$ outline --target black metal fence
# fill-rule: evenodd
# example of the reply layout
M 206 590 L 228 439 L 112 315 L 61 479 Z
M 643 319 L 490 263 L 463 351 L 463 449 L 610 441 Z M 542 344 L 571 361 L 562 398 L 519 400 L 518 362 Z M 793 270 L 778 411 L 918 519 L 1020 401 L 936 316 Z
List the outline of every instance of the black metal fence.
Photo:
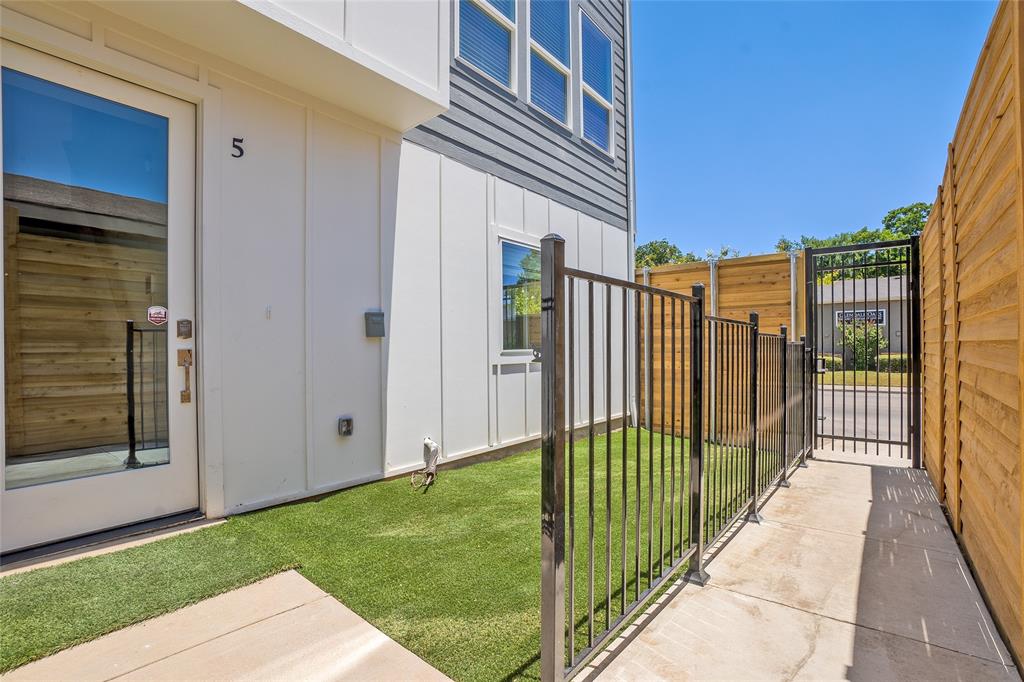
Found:
M 125 356 L 128 447 L 127 467 L 136 468 L 143 466 L 136 455 L 138 451 L 150 448 L 165 447 L 168 443 L 167 389 L 166 384 L 167 352 L 167 329 L 158 327 L 136 327 L 134 321 L 126 320 Z
M 542 240 L 541 299 L 542 425 L 541 662 L 543 680 L 556 680 L 574 674 L 682 567 L 687 581 L 706 585 L 708 550 L 745 520 L 758 521 L 761 503 L 811 452 L 810 410 L 807 405 L 810 355 L 803 342 L 788 342 L 785 327 L 780 334 L 761 333 L 756 312 L 744 321 L 705 315 L 703 285 L 686 295 L 564 266 L 564 240 L 551 234 Z M 649 412 L 645 424 L 639 415 L 641 402 Z

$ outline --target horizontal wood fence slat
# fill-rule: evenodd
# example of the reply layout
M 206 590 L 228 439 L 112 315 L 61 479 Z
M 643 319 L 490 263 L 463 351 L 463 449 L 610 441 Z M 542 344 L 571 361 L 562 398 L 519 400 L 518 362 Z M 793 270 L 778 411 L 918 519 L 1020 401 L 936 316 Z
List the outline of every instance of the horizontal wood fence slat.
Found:
M 708 293 L 708 314 L 728 319 L 747 320 L 753 311 L 759 314 L 760 328 L 766 332 L 777 333 L 782 325 L 789 327 L 790 338 L 797 339 L 805 333 L 805 297 L 803 251 L 792 255 L 788 253 L 775 253 L 720 260 L 714 263 L 705 262 L 665 265 L 648 270 L 648 285 L 660 289 L 688 295 L 694 284 L 704 284 Z M 641 391 L 641 415 L 649 415 L 651 428 L 661 429 L 661 411 L 660 395 L 656 391 L 649 412 L 645 400 L 645 392 Z M 660 350 L 661 325 L 659 316 L 655 315 L 649 335 L 646 328 L 646 319 L 641 320 L 641 344 L 650 339 L 656 356 Z M 645 382 L 649 378 L 658 387 L 660 379 L 660 367 L 655 362 L 651 372 L 640 371 Z M 713 343 L 730 343 L 729 339 L 717 340 L 711 334 L 705 341 L 705 353 L 711 358 Z M 710 428 L 716 419 L 729 416 L 705 412 L 706 427 Z M 717 387 L 712 376 L 706 391 L 731 391 L 728 386 Z M 644 271 L 638 270 L 635 277 L 638 283 L 644 282 Z M 689 371 L 686 359 L 677 371 Z M 684 401 L 686 397 L 677 391 L 675 401 Z M 677 418 L 674 427 L 677 432 L 682 428 Z M 677 325 L 677 334 L 686 335 Z M 666 328 L 666 335 L 671 335 L 671 328 Z M 796 291 L 795 307 L 792 293 Z M 670 423 L 665 428 L 674 428 Z

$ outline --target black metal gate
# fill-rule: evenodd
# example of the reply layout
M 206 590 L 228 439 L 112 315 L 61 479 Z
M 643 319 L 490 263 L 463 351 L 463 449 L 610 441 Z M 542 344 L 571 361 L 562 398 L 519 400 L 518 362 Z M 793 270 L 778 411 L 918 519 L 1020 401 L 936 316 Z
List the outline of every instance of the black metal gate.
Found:
M 815 449 L 850 452 L 911 459 L 916 468 L 921 464 L 920 432 L 921 352 L 919 259 L 918 237 L 903 240 L 805 250 L 808 342 L 816 365 L 814 385 Z

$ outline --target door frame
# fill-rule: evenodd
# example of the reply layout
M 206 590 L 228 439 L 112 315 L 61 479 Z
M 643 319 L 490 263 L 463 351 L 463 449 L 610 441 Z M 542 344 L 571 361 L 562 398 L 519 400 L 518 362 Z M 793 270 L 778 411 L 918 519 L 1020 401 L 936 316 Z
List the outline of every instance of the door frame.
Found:
M 6 465 L 0 473 L 5 519 L 3 552 L 17 551 L 199 508 L 198 407 L 197 402 L 173 400 L 175 388 L 189 385 L 172 359 L 177 348 L 186 348 L 194 354 L 195 336 L 171 342 L 172 333 L 167 332 L 167 394 L 170 459 L 160 466 L 68 478 L 15 489 L 6 489 Z M 55 85 L 94 96 L 120 105 L 152 113 L 168 120 L 168 199 L 166 269 L 168 286 L 166 304 L 179 317 L 194 320 L 196 307 L 195 246 L 195 105 L 44 53 L 4 41 L 2 66 Z M 85 508 L 85 513 L 74 513 L 75 508 Z
M 195 355 L 193 399 L 196 403 L 199 510 L 209 518 L 221 517 L 225 514 L 223 476 L 223 437 L 219 396 L 221 383 L 220 361 L 223 334 L 217 324 L 206 324 L 206 320 L 217 320 L 220 308 L 220 282 L 219 267 L 221 248 L 218 226 L 221 214 L 218 188 L 222 150 L 210 142 L 221 137 L 221 90 L 209 85 L 206 67 L 200 67 L 196 79 L 107 47 L 102 40 L 108 25 L 135 38 L 139 27 L 111 15 L 92 21 L 92 39 L 58 30 L 52 25 L 0 5 L 0 37 L 17 47 L 34 50 L 193 104 L 195 108 L 194 220 L 195 230 Z M 0 409 L 0 428 L 6 428 L 4 413 Z M 152 37 L 142 33 L 142 39 Z

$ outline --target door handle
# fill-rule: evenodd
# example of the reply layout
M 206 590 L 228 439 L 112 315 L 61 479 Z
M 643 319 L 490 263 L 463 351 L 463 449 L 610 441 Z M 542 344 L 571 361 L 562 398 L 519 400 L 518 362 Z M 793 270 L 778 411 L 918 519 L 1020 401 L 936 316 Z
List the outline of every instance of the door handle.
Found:
M 191 402 L 190 369 L 193 363 L 192 349 L 178 349 L 177 354 L 177 365 L 185 368 L 185 388 L 180 393 L 180 402 L 184 404 Z

